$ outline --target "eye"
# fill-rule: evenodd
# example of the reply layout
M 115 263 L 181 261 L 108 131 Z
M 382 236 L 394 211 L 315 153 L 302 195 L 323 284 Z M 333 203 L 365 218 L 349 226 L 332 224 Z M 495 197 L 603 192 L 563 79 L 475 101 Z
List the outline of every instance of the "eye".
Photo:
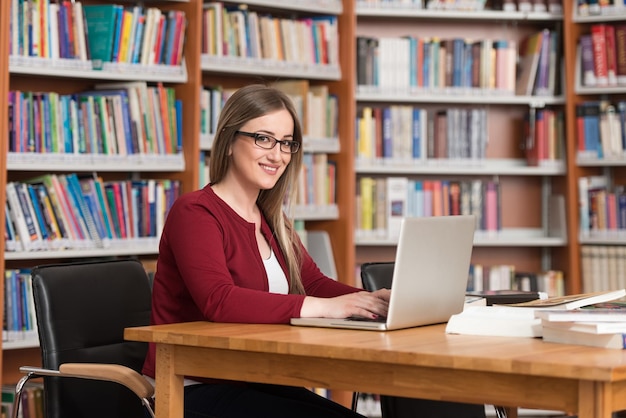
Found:
M 256 139 L 257 143 L 265 144 L 269 144 L 268 145 L 273 143 L 273 138 L 269 136 L 261 134 L 257 134 Z

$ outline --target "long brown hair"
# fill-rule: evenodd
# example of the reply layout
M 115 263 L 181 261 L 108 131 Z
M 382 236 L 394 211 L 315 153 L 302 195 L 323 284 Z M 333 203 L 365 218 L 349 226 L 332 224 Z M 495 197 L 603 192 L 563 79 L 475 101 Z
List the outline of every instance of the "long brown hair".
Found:
M 260 84 L 254 84 L 240 88 L 228 99 L 220 113 L 214 141 L 211 150 L 209 176 L 212 184 L 217 184 L 222 180 L 230 168 L 231 160 L 229 153 L 229 149 L 236 136 L 235 132 L 248 121 L 282 109 L 286 110 L 290 113 L 294 123 L 293 140 L 298 142 L 302 145 L 302 132 L 297 112 L 290 98 L 283 92 L 275 88 Z M 298 239 L 293 225 L 285 215 L 283 209 L 283 203 L 293 201 L 296 190 L 297 178 L 301 171 L 302 159 L 302 146 L 298 152 L 291 155 L 291 160 L 285 171 L 272 189 L 261 190 L 257 199 L 257 204 L 270 226 L 284 255 L 290 278 L 290 293 L 297 294 L 305 294 L 301 276 L 301 247 L 297 245 Z

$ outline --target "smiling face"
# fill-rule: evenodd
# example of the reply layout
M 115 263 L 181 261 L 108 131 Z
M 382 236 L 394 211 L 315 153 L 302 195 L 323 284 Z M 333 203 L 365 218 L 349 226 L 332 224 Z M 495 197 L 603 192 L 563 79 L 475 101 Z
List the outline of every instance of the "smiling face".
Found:
M 292 155 L 281 151 L 278 143 L 271 149 L 265 149 L 256 145 L 254 138 L 242 135 L 237 135 L 235 141 L 232 142 L 230 150 L 231 162 L 229 176 L 245 189 L 265 190 L 273 188 L 284 172 L 291 159 Z M 290 113 L 286 109 L 282 109 L 251 120 L 240 127 L 240 131 L 266 134 L 280 140 L 293 140 L 294 123 Z

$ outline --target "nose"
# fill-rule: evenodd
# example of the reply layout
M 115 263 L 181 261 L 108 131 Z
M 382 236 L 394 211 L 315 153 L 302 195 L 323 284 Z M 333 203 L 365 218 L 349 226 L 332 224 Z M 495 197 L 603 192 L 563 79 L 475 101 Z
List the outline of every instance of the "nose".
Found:
M 280 149 L 280 145 L 279 143 L 275 143 L 277 144 L 272 148 L 269 151 L 269 158 L 270 158 L 275 161 L 277 161 L 281 159 L 282 158 L 281 153 L 282 155 L 282 151 Z

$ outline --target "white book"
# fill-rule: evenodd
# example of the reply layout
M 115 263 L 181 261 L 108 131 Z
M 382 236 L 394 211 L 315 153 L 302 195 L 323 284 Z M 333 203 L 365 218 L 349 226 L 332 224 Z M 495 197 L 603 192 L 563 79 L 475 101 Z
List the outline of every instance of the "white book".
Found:
M 30 251 L 34 246 L 33 242 L 35 239 L 34 235 L 30 233 L 26 221 L 25 216 L 20 203 L 16 188 L 16 182 L 9 182 L 6 186 L 6 196 L 10 211 L 15 227 L 24 251 Z
M 14 221 L 14 217 L 11 212 L 8 202 L 5 202 L 5 212 L 7 233 L 6 250 L 9 251 L 18 251 L 22 250 L 21 242 L 18 233 L 17 235 L 16 227 Z
M 492 336 L 521 337 L 542 337 L 542 332 L 541 320 L 534 317 L 533 309 L 517 308 L 506 306 L 476 306 L 470 305 L 465 307 L 462 312 L 451 316 L 447 323 L 445 332 L 449 334 L 458 334 Z
M 588 197 L 589 190 L 608 186 L 608 179 L 604 176 L 587 176 L 585 177 L 579 177 L 578 182 L 580 223 L 579 224 L 580 232 L 583 234 L 587 234 L 590 232 L 591 228 L 589 213 L 589 195 Z
M 11 27 L 10 40 L 11 38 L 11 55 L 16 56 L 20 55 L 19 52 L 19 43 L 20 31 L 21 29 L 18 24 L 12 24 Z M 19 22 L 19 15 L 18 0 L 12 0 L 11 9 L 11 22 Z M 57 8 L 58 11 L 58 5 Z
M 258 16 L 257 12 L 253 11 L 248 11 L 247 27 L 247 31 L 250 37 L 250 57 L 255 58 L 261 58 L 261 43 L 260 38 Z M 298 49 L 298 47 L 295 48 Z
M 156 219 L 154 220 L 156 223 L 156 230 L 157 238 L 160 238 L 164 225 L 165 221 L 165 217 L 166 207 L 164 185 L 162 181 L 157 182 L 153 180 L 148 180 L 149 188 L 155 190 L 148 193 L 152 193 L 156 202 Z
M 75 38 L 77 41 L 77 52 L 79 59 L 84 61 L 88 60 L 87 47 L 86 42 L 86 35 L 84 25 L 85 20 L 84 19 L 82 4 L 79 0 L 73 4 L 74 10 L 73 9 L 74 27 L 76 31 Z
M 619 332 L 603 334 L 599 334 L 554 328 L 545 327 L 542 332 L 544 341 L 546 342 L 581 345 L 617 349 L 626 349 L 626 333 Z
M 626 305 L 622 304 L 624 306 L 613 308 L 586 308 L 569 310 L 557 309 L 543 309 L 535 311 L 535 316 L 543 321 L 543 326 L 558 328 L 574 329 L 592 331 L 596 333 L 605 332 L 615 332 L 617 328 L 623 328 L 626 333 Z M 605 305 L 610 307 L 610 303 Z
M 49 3 L 49 43 L 48 41 L 49 48 L 49 57 L 54 60 L 59 59 L 60 55 L 60 50 L 58 34 L 59 33 L 58 20 L 59 5 L 56 3 Z M 18 20 L 13 20 L 16 22 Z
M 391 176 L 386 179 L 387 218 L 387 230 L 388 238 L 394 240 L 399 237 L 402 220 L 407 215 L 408 193 L 408 178 L 399 176 Z
M 22 196 L 19 198 L 23 199 L 24 204 L 27 206 L 27 211 L 30 215 L 35 230 L 37 235 L 37 243 L 35 249 L 39 250 L 43 249 L 47 249 L 47 241 L 44 241 L 42 232 L 36 212 L 32 199 L 28 190 L 28 186 L 24 183 L 16 183 L 17 192 Z

